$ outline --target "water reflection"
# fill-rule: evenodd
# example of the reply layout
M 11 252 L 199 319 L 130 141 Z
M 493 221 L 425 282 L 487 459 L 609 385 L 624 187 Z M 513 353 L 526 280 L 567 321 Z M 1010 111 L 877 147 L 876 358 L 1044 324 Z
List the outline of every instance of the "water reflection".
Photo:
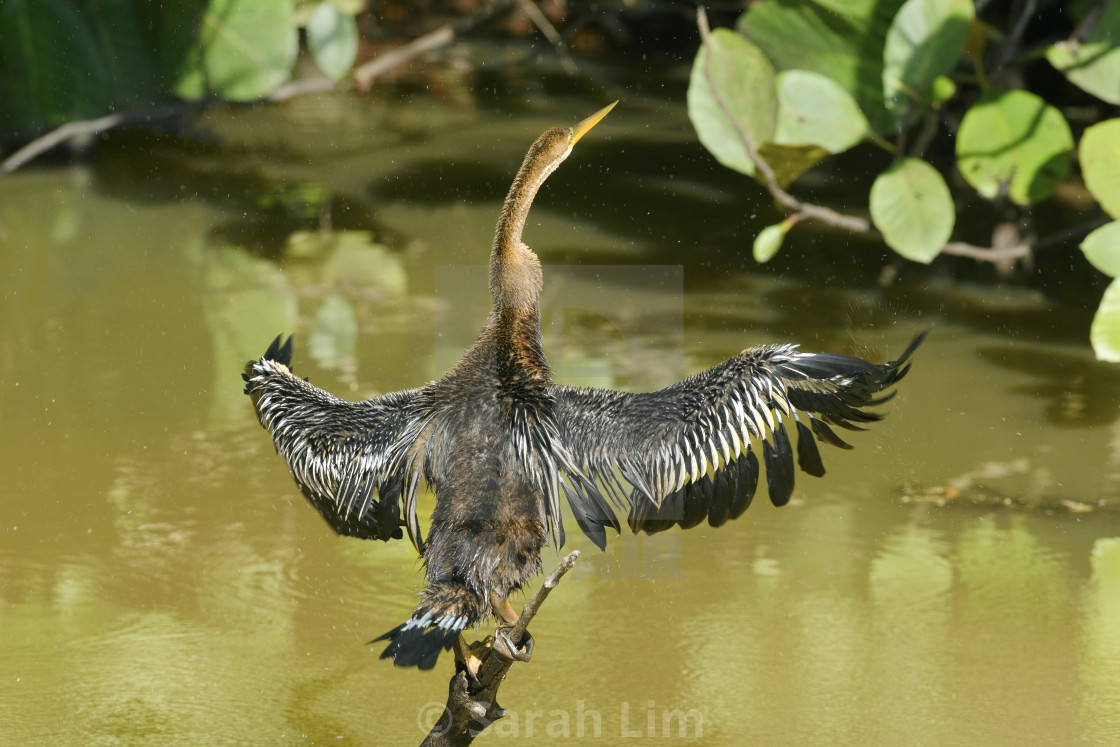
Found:
M 240 393 L 239 369 L 278 333 L 296 332 L 300 375 L 350 398 L 415 386 L 453 360 L 466 341 L 441 338 L 458 318 L 469 341 L 487 303 L 485 287 L 464 280 L 464 300 L 451 299 L 435 268 L 484 262 L 503 188 L 491 189 L 539 128 L 572 118 L 566 108 L 545 121 L 435 122 L 438 135 L 401 145 L 401 135 L 350 136 L 326 164 L 249 150 L 151 163 L 111 148 L 92 167 L 22 172 L 0 182 L 0 457 L 4 500 L 0 502 L 0 732 L 12 743 L 274 743 L 285 739 L 362 744 L 419 742 L 421 708 L 445 694 L 446 672 L 423 676 L 387 667 L 364 642 L 396 624 L 411 608 L 423 571 L 409 546 L 335 538 L 295 489 Z M 754 275 L 745 258 L 752 230 L 740 183 L 691 158 L 678 118 L 652 128 L 620 111 L 617 129 L 543 195 L 526 237 L 551 265 L 664 264 L 681 268 L 683 282 L 632 285 L 631 269 L 574 267 L 554 274 L 557 311 L 547 341 L 559 372 L 585 383 L 654 387 L 760 342 L 796 338 L 812 349 L 887 355 L 932 321 L 937 324 L 883 424 L 853 437 L 854 452 L 826 451 L 824 480 L 800 476 L 792 505 L 778 512 L 762 501 L 729 526 L 616 539 L 602 555 L 590 547 L 534 624 L 538 654 L 503 686 L 502 703 L 520 715 L 515 733 L 525 737 L 528 710 L 563 710 L 572 729 L 593 710 L 584 739 L 611 742 L 633 731 L 656 743 L 687 742 L 664 714 L 699 712 L 705 742 L 1114 743 L 1120 714 L 1120 519 L 1113 510 L 1120 467 L 1114 373 L 1055 331 L 1052 304 L 1027 293 L 1006 300 L 917 279 L 884 291 L 852 257 L 840 262 L 826 288 L 798 276 Z M 264 185 L 306 184 L 314 177 L 330 197 L 330 218 L 340 243 L 287 244 L 293 226 L 318 236 L 322 215 L 278 218 L 252 197 Z M 971 500 L 895 502 L 903 484 L 971 496 Z M 423 161 L 448 163 L 443 176 L 470 192 L 425 189 Z M 243 242 L 232 227 L 274 222 L 276 232 Z M 618 300 L 605 310 L 570 300 L 584 291 Z M 1026 346 L 1000 331 L 1012 324 L 1039 341 Z M 470 165 L 448 161 L 455 148 L 473 154 Z
M 1085 669 L 1082 679 L 1087 694 L 1080 705 L 1088 726 L 1087 733 L 1100 735 L 1100 742 L 1108 742 L 1120 739 L 1120 692 L 1116 686 L 1120 679 L 1120 618 L 1120 538 L 1112 537 L 1098 540 L 1094 545 L 1091 556 L 1092 572 L 1091 585 L 1085 596 L 1085 613 L 1084 648 L 1079 662 Z
M 1120 372 L 1115 365 L 1096 360 L 1089 349 L 1058 351 L 1051 348 L 1035 348 L 1020 344 L 1012 346 L 989 347 L 980 350 L 979 354 L 996 365 L 1029 374 L 1034 380 L 1020 387 L 1020 391 L 1031 399 L 1046 403 L 1045 411 L 1049 421 L 1055 425 L 1073 427 L 1103 426 L 1116 422 L 1120 416 Z

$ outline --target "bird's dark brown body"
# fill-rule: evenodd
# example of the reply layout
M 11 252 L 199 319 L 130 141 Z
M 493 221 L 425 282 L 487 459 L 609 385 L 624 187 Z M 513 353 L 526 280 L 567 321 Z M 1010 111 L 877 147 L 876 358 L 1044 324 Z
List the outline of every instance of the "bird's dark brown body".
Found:
M 532 425 L 555 418 L 546 361 L 541 350 L 534 309 L 503 309 L 490 317 L 480 338 L 454 370 L 426 391 L 434 413 L 428 442 L 432 453 L 442 457 L 425 461 L 424 474 L 439 496 L 433 513 L 425 553 L 428 581 L 423 603 L 476 621 L 490 615 L 492 599 L 504 599 L 539 570 L 541 550 L 547 542 L 548 515 L 544 495 L 537 485 L 530 467 L 520 460 L 510 427 L 517 421 Z
M 688 528 L 706 519 L 714 527 L 743 513 L 759 481 L 761 449 L 770 499 L 778 506 L 788 501 L 794 483 L 794 451 L 785 428 L 797 429 L 797 464 L 811 476 L 824 474 L 816 440 L 847 448 L 828 424 L 854 429 L 881 416 L 863 409 L 887 400 L 879 394 L 903 377 L 921 336 L 894 362 L 878 365 L 846 355 L 800 353 L 793 345 L 759 346 L 658 392 L 634 394 L 561 386 L 552 381 L 541 343 L 539 323 L 540 263 L 520 237 L 532 199 L 549 174 L 566 158 L 575 142 L 609 111 L 609 107 L 573 128 L 550 129 L 533 144 L 511 188 L 498 224 L 490 264 L 491 311 L 475 344 L 447 376 L 419 388 L 356 403 L 339 400 L 291 373 L 291 345 L 276 341 L 261 359 L 248 363 L 244 377 L 259 417 L 305 495 L 339 534 L 387 541 L 407 533 L 425 560 L 427 585 L 410 619 L 381 637 L 389 642 L 384 653 L 398 665 L 430 668 L 464 628 L 495 614 L 510 622 L 509 595 L 539 571 L 543 546 L 564 543 L 560 496 L 566 499 L 581 530 L 601 548 L 608 528 L 620 529 L 614 510 L 622 508 L 633 531 L 659 531 L 674 525 Z M 433 487 L 437 500 L 426 540 L 421 536 L 415 498 L 421 481 Z

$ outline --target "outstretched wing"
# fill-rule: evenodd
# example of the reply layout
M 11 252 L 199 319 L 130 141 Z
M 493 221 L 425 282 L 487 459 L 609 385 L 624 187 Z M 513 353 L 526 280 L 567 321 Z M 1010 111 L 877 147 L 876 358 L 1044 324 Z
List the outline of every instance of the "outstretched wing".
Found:
M 395 393 L 357 403 L 339 399 L 290 372 L 292 345 L 291 337 L 282 345 L 278 336 L 261 359 L 248 362 L 243 377 L 262 426 L 270 432 L 277 451 L 281 455 L 303 493 L 337 533 L 367 539 L 387 540 L 401 537 L 401 502 L 404 498 L 410 537 L 419 548 L 422 544 L 415 518 L 415 498 L 418 479 L 406 457 L 418 435 L 417 390 Z
M 676 524 L 688 529 L 706 518 L 713 527 L 739 516 L 751 502 L 759 479 L 759 460 L 754 449 L 761 447 L 770 500 L 778 507 L 788 502 L 794 486 L 794 449 L 786 430 L 790 418 L 797 430 L 796 460 L 803 471 L 816 477 L 825 474 L 816 440 L 849 449 L 829 425 L 861 431 L 859 424 L 881 419 L 882 415 L 864 409 L 886 402 L 894 393 L 881 394 L 908 373 L 910 357 L 926 335 L 920 333 L 897 360 L 879 365 L 848 355 L 801 353 L 793 345 L 759 346 L 660 391 L 634 394 L 559 386 L 556 390 L 558 428 L 572 462 L 618 506 L 628 508 L 630 528 L 654 533 Z M 581 517 L 580 526 L 599 524 L 589 535 L 599 544 L 605 523 L 601 511 Z M 581 507 L 602 505 L 592 499 L 570 500 L 579 520 Z

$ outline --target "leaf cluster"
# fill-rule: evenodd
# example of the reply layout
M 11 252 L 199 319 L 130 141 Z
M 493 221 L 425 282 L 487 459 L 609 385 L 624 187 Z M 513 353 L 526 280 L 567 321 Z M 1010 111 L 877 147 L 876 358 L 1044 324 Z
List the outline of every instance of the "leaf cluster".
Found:
M 755 259 L 764 263 L 778 251 L 786 234 L 801 218 L 817 218 L 871 232 L 871 226 L 804 202 L 786 191 L 800 175 L 826 157 L 868 141 L 887 150 L 894 158 L 872 184 L 867 203 L 871 222 L 887 245 L 907 259 L 925 263 L 961 245 L 982 259 L 986 250 L 950 241 L 957 223 L 956 204 L 946 176 L 924 157 L 925 150 L 940 131 L 952 138 L 956 171 L 976 194 L 993 204 L 1023 211 L 1048 198 L 1070 177 L 1078 157 L 1086 187 L 1107 215 L 1120 218 L 1120 118 L 1088 126 L 1078 144 L 1064 113 L 1037 93 L 1012 86 L 1017 68 L 1043 57 L 1072 86 L 1111 105 L 1120 104 L 1120 2 L 1074 3 L 1061 10 L 1079 19 L 1071 37 L 1051 39 L 1033 51 L 1021 48 L 1034 3 L 1020 3 L 1003 30 L 978 16 L 972 0 L 760 0 L 739 17 L 735 28 L 707 32 L 693 65 L 688 96 L 689 114 L 701 142 L 722 164 L 762 181 L 792 215 L 761 232 L 754 244 Z M 1113 281 L 1099 309 L 1090 335 L 1099 358 L 1120 361 L 1120 287 Z M 1120 224 L 1113 221 L 1091 233 L 1081 247 L 1095 267 L 1115 278 L 1120 272 Z

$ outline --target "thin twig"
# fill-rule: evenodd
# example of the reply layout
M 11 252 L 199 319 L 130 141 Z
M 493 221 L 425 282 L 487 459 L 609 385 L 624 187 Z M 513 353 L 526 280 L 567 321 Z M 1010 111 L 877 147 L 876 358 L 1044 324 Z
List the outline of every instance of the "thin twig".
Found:
M 566 573 L 574 566 L 580 555 L 580 551 L 576 550 L 570 553 L 562 560 L 560 564 L 545 580 L 534 596 L 525 606 L 517 622 L 510 630 L 510 639 L 516 643 L 520 641 L 528 624 L 533 618 L 548 595 Z
M 705 8 L 702 4 L 697 6 L 697 25 L 700 33 L 702 45 L 707 43 L 710 32 L 710 28 Z
M 942 253 L 956 256 L 960 256 L 993 263 L 1002 263 L 1010 260 L 1025 259 L 1031 255 L 1031 248 L 1029 244 L 1022 243 L 1009 247 L 1000 248 L 990 247 L 982 247 L 965 242 L 948 242 L 941 250 Z
M 278 103 L 287 101 L 298 96 L 335 90 L 341 85 L 326 76 L 287 82 L 279 87 L 266 96 L 265 100 L 271 103 Z
M 1007 65 L 1008 61 L 1017 56 L 1022 37 L 1029 23 L 1034 16 L 1036 10 L 1037 0 L 1024 0 L 1019 7 L 1019 13 L 1010 31 L 1004 39 L 1000 50 L 999 61 L 993 73 L 997 72 Z
M 1107 216 L 1101 215 L 1094 219 L 1078 225 L 1063 229 L 1035 241 L 1032 246 L 1032 250 L 1037 251 L 1064 244 L 1072 240 L 1080 238 L 1111 221 Z
M 930 145 L 938 133 L 939 117 L 939 112 L 934 109 L 929 109 L 923 118 L 921 126 L 917 135 L 912 142 L 909 153 L 910 157 L 922 158 Z
M 1075 27 L 1073 32 L 1069 38 L 1069 43 L 1084 43 L 1088 41 L 1091 34 L 1099 22 L 1103 15 L 1105 6 L 1109 0 L 1097 0 L 1084 17 Z
M 568 74 L 574 76 L 578 74 L 578 69 L 570 54 L 566 48 L 562 37 L 548 18 L 532 0 L 518 0 L 518 5 L 550 42 L 559 56 L 562 65 Z

